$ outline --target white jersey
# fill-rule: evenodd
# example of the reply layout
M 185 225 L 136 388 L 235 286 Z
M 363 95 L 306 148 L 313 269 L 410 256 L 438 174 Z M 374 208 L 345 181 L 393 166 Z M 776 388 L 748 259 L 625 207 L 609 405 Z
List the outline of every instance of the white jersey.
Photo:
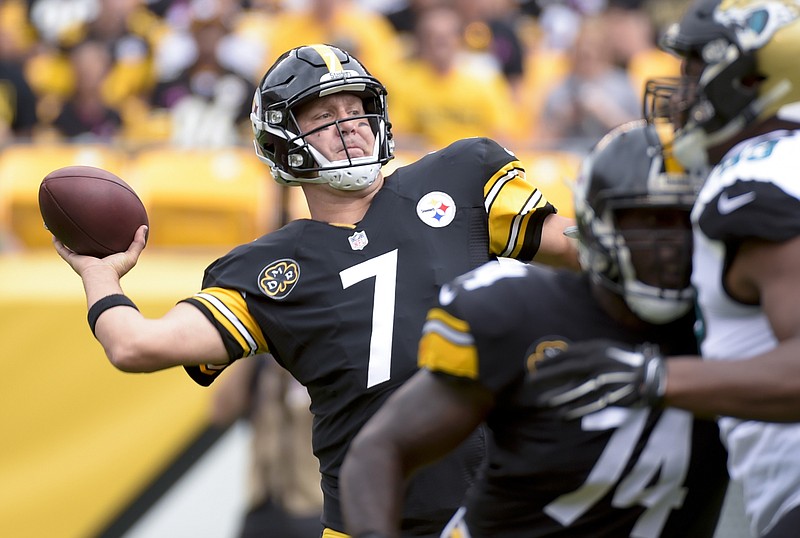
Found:
M 740 242 L 752 237 L 782 242 L 800 234 L 800 132 L 783 131 L 752 139 L 736 146 L 712 172 L 702 189 L 692 214 L 694 233 L 693 282 L 698 291 L 698 302 L 704 326 L 701 342 L 702 357 L 711 360 L 728 360 L 756 355 L 774 348 L 777 340 L 759 304 L 744 304 L 731 298 L 723 286 L 723 273 L 729 265 Z M 743 484 L 746 510 L 754 535 L 762 535 L 786 512 L 800 504 L 800 424 L 776 424 L 721 418 L 719 422 L 722 438 L 729 450 L 729 470 L 732 478 Z

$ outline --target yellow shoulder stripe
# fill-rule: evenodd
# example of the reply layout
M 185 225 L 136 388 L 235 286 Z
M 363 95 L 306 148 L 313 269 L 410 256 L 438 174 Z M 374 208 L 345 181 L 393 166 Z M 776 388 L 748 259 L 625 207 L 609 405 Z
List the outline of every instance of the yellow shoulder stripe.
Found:
M 530 220 L 535 212 L 549 202 L 538 189 L 528 181 L 521 163 L 516 160 L 510 162 L 498 171 L 484 186 L 485 207 L 488 215 L 490 244 L 490 249 L 493 254 L 509 257 L 517 256 L 522 249 Z
M 216 321 L 242 346 L 243 356 L 269 351 L 264 335 L 248 310 L 245 300 L 239 292 L 216 287 L 212 287 L 195 294 L 193 298 L 202 303 L 213 316 Z
M 519 160 L 512 160 L 500 169 L 488 180 L 484 186 L 484 197 L 489 204 L 491 200 L 493 200 L 497 193 L 502 187 L 503 183 L 509 179 L 510 174 L 514 173 L 515 169 L 523 173 L 524 178 L 524 168 L 522 164 Z
M 468 332 L 470 328 L 468 323 L 450 314 L 446 311 L 440 308 L 431 308 L 427 315 L 426 321 L 438 320 L 455 330 L 461 332 Z
M 478 355 L 470 332 L 468 323 L 453 316 L 441 309 L 435 308 L 429 312 L 419 346 L 418 363 L 420 367 L 474 380 L 478 378 Z

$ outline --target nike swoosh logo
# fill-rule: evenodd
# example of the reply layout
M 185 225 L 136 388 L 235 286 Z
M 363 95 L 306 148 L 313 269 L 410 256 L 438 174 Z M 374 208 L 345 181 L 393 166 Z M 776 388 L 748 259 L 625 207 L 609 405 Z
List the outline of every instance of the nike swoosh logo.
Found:
M 732 198 L 729 198 L 727 192 L 723 192 L 721 196 L 719 197 L 717 207 L 719 213 L 723 215 L 729 214 L 752 202 L 756 197 L 756 193 L 751 191 L 743 194 L 738 195 Z

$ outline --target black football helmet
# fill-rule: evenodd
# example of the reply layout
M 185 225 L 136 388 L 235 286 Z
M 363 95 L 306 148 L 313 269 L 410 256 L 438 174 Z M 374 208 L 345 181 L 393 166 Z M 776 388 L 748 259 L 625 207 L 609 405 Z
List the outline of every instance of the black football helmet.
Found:
M 655 125 L 641 120 L 625 124 L 613 130 L 600 140 L 583 162 L 574 188 L 574 204 L 577 223 L 580 263 L 593 280 L 621 296 L 632 312 L 645 321 L 658 324 L 670 322 L 685 314 L 693 307 L 694 293 L 690 283 L 692 244 L 690 214 L 702 181 L 689 175 L 667 152 L 661 142 L 662 137 L 671 135 L 672 127 L 663 127 L 663 135 Z M 660 210 L 677 210 L 681 225 L 679 229 L 658 229 L 659 221 L 634 229 L 620 227 L 623 211 L 633 209 L 648 209 L 648 215 L 658 215 Z
M 727 150 L 738 141 L 775 128 L 793 128 L 800 124 L 800 72 L 797 68 L 797 59 L 800 55 L 800 0 L 695 0 L 689 7 L 680 22 L 668 29 L 661 41 L 661 47 L 683 59 L 685 68 L 694 64 L 694 87 L 684 91 L 679 100 L 686 112 L 684 121 L 678 121 L 673 150 L 676 157 L 688 168 L 701 169 L 709 164 L 716 164 Z M 769 121 L 774 127 L 765 126 Z
M 282 54 L 262 79 L 254 95 L 251 117 L 256 155 L 269 166 L 275 181 L 285 185 L 297 185 L 305 183 L 324 183 L 341 190 L 360 190 L 373 183 L 378 176 L 381 166 L 393 158 L 394 145 L 386 107 L 386 89 L 357 59 L 347 52 L 336 47 L 327 45 L 308 45 L 295 48 Z M 352 157 L 330 162 L 305 139 L 310 133 L 301 132 L 294 113 L 296 109 L 312 100 L 338 92 L 349 92 L 362 97 L 365 113 L 363 117 L 368 121 L 375 135 L 375 145 L 371 156 Z M 335 125 L 342 137 L 337 120 L 313 130 L 313 132 Z M 358 118 L 348 117 L 348 122 Z

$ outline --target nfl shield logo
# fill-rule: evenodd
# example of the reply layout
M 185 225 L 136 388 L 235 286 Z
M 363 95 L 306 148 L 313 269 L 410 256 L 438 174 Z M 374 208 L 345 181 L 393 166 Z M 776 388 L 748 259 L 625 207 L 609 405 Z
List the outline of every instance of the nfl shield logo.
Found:
M 363 250 L 368 243 L 368 239 L 364 231 L 358 231 L 348 238 L 350 245 L 353 250 Z

